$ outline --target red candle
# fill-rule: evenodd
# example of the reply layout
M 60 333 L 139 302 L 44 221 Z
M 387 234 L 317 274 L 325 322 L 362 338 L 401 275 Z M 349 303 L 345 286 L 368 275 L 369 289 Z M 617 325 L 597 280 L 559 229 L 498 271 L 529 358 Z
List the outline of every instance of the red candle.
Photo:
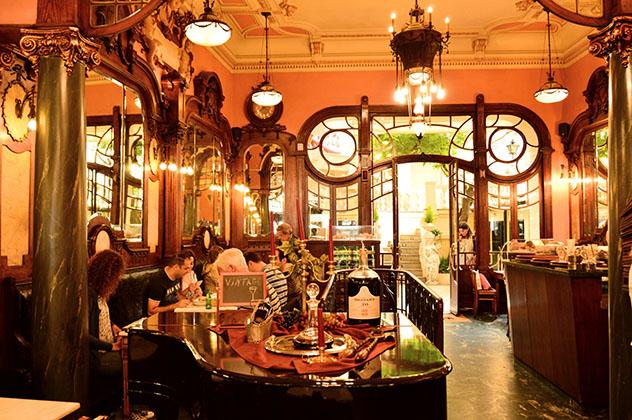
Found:
M 329 262 L 334 261 L 333 237 L 333 227 L 332 220 L 330 217 L 329 222 L 329 238 L 328 236 L 329 244 Z
M 275 236 L 273 220 L 273 214 L 271 211 L 269 215 L 270 235 L 270 246 L 271 252 L 270 250 L 270 255 L 275 255 L 275 250 L 276 252 L 275 245 Z
M 318 306 L 317 315 L 317 319 L 318 341 L 318 347 L 320 348 L 324 348 L 325 346 L 324 331 L 323 310 L 322 306 L 320 305 Z
M 296 205 L 298 221 L 299 238 L 303 240 L 305 239 L 304 230 L 303 224 L 302 213 L 299 201 L 297 199 L 296 201 Z

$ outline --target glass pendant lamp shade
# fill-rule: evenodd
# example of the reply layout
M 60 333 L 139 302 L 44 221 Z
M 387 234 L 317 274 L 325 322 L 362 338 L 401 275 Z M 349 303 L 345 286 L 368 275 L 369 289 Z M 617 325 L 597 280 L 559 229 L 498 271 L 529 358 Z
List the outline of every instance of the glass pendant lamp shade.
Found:
M 554 103 L 559 102 L 565 99 L 568 95 L 568 89 L 564 87 L 559 83 L 555 81 L 551 76 L 544 85 L 534 93 L 534 96 L 537 101 L 543 103 Z
M 265 70 L 264 81 L 258 85 L 257 89 L 252 93 L 251 98 L 254 103 L 260 106 L 274 106 L 278 104 L 282 101 L 282 94 L 272 86 L 269 80 L 269 73 L 268 69 L 269 65 L 269 48 L 268 33 L 269 29 L 268 24 L 268 18 L 271 13 L 266 11 L 267 12 L 261 12 L 265 19 Z
M 215 15 L 212 9 L 208 4 L 208 0 L 206 0 L 204 11 L 200 17 L 186 25 L 185 30 L 186 37 L 193 43 L 204 46 L 218 46 L 224 44 L 230 39 L 232 32 L 230 26 Z
M 265 81 L 259 85 L 257 89 L 252 95 L 252 99 L 255 104 L 262 106 L 274 106 L 278 104 L 282 101 L 282 94 L 276 90 L 274 88 L 269 82 Z
M 551 50 L 550 14 L 547 9 L 547 27 L 548 49 L 548 64 L 547 81 L 534 93 L 534 97 L 538 102 L 545 103 L 556 103 L 565 99 L 568 95 L 568 90 L 558 82 L 554 80 L 552 69 Z

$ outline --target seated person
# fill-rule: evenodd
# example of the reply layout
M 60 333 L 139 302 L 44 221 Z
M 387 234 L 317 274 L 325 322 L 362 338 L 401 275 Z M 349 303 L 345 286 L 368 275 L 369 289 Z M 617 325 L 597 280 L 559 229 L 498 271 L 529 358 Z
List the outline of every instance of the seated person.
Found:
M 122 340 L 118 333 L 122 330 L 111 322 L 107 302 L 119 285 L 121 277 L 125 270 L 125 263 L 121 255 L 114 251 L 107 249 L 92 256 L 88 262 L 88 270 L 89 340 L 91 383 L 91 390 L 99 389 L 96 395 L 91 395 L 92 405 L 91 410 L 95 415 L 104 410 L 116 410 L 122 402 L 122 360 L 120 352 Z M 154 414 L 148 411 L 140 412 L 136 411 L 131 413 L 131 418 L 138 420 L 154 418 Z
M 229 248 L 221 253 L 218 257 L 215 263 L 219 274 L 235 272 L 249 272 L 248 265 L 241 250 L 234 248 Z M 267 284 L 267 290 L 268 296 L 266 300 L 275 311 L 280 310 L 281 305 L 275 288 Z
M 214 245 L 210 247 L 208 253 L 208 257 L 207 261 L 203 264 L 200 276 L 203 281 L 204 289 L 206 292 L 211 291 L 211 293 L 215 293 L 217 290 L 219 278 L 219 274 L 215 263 L 220 253 L 224 251 L 222 247 L 218 245 Z
M 171 258 L 168 262 L 166 267 L 157 275 L 151 278 L 144 293 L 143 305 L 144 312 L 149 316 L 159 312 L 166 312 L 174 310 L 175 308 L 188 306 L 191 302 L 181 292 L 181 279 L 192 270 L 194 257 L 193 253 L 189 250 L 185 250 Z
M 191 300 L 199 297 L 203 295 L 201 287 L 202 281 L 198 281 L 197 275 L 194 270 L 191 270 L 182 277 L 181 284 L 181 290 L 186 299 Z M 195 265 L 195 260 L 193 263 L 193 268 Z
M 278 297 L 279 305 L 279 309 L 273 305 L 273 310 L 277 312 L 285 308 L 287 304 L 287 281 L 285 277 L 278 268 L 266 263 L 262 261 L 260 255 L 254 252 L 246 252 L 244 256 L 248 266 L 248 270 L 252 272 L 264 272 L 266 275 L 267 286 L 275 289 Z

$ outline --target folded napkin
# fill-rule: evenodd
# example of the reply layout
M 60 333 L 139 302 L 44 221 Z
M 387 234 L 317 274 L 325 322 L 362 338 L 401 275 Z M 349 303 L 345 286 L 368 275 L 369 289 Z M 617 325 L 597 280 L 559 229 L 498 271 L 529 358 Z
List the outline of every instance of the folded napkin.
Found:
M 395 346 L 395 339 L 391 336 L 386 336 L 378 342 L 365 359 L 360 362 L 356 362 L 354 357 L 344 358 L 325 363 L 311 364 L 307 363 L 305 359 L 299 356 L 284 355 L 268 352 L 264 346 L 265 341 L 254 343 L 247 343 L 245 328 L 223 329 L 211 326 L 211 330 L 223 336 L 238 355 L 248 362 L 261 368 L 285 371 L 294 371 L 300 374 L 329 373 L 341 373 L 359 366 L 376 357 L 385 351 Z M 338 335 L 347 334 L 353 337 L 358 343 L 369 337 L 374 328 L 365 324 L 351 326 L 342 326 L 332 329 L 328 329 L 329 332 Z M 273 329 L 275 336 L 298 332 L 298 328 L 294 327 L 288 331 L 274 322 Z

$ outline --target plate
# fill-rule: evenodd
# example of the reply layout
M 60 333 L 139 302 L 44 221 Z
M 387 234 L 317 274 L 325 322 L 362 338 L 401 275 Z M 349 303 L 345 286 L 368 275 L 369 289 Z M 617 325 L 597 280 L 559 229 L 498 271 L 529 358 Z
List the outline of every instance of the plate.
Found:
M 274 353 L 295 356 L 310 357 L 319 355 L 319 351 L 316 349 L 296 349 L 294 346 L 293 341 L 295 334 L 292 335 L 278 336 L 271 335 L 265 342 L 263 347 L 268 351 Z M 343 336 L 334 336 L 332 346 L 324 351 L 329 354 L 336 354 L 346 349 L 346 344 Z
M 192 303 L 195 306 L 205 306 L 206 304 L 206 297 L 202 296 L 203 297 L 199 297 L 193 300 Z

